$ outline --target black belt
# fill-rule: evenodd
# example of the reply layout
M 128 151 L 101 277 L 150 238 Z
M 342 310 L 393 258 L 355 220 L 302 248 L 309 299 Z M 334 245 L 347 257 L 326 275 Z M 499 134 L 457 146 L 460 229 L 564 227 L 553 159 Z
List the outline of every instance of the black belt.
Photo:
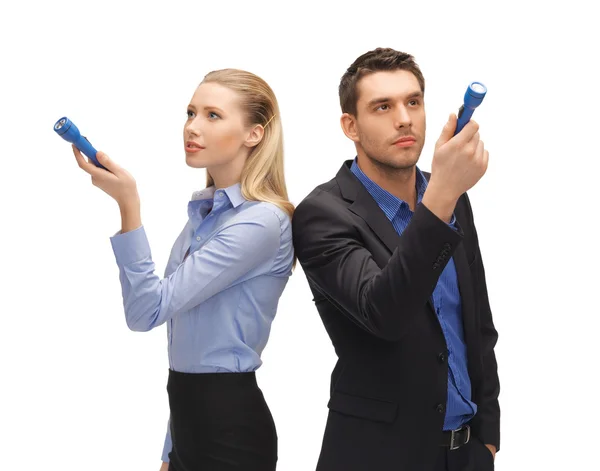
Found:
M 442 437 L 441 446 L 449 447 L 450 450 L 455 450 L 468 443 L 470 439 L 471 434 L 470 425 L 465 425 L 460 428 L 455 430 L 449 431 L 444 431 Z

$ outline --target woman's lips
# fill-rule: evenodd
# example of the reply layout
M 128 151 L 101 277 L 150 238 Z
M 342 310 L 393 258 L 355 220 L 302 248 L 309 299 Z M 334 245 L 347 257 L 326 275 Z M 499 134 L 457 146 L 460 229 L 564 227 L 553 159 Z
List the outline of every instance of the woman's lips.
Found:
M 187 143 L 186 141 L 185 148 L 186 152 L 191 153 L 195 153 L 199 152 L 205 148 L 196 143 L 192 141 L 188 141 Z

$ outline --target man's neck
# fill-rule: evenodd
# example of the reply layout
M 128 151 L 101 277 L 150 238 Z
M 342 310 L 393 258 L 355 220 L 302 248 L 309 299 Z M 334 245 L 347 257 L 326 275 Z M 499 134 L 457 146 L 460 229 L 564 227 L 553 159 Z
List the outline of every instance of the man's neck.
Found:
M 357 162 L 362 172 L 376 184 L 393 195 L 409 204 L 410 209 L 414 211 L 417 203 L 416 180 L 416 165 L 405 169 L 395 169 L 381 165 L 367 158 L 362 159 L 359 157 Z

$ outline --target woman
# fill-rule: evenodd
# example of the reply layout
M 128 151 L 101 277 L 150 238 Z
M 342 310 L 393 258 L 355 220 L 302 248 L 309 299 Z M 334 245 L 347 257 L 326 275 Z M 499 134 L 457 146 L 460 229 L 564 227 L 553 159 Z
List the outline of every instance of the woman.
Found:
M 96 158 L 109 171 L 96 167 L 73 148 L 80 167 L 92 176 L 92 182 L 116 200 L 121 211 L 122 229 L 110 239 L 119 268 L 126 322 L 131 330 L 146 331 L 167 323 L 169 358 L 168 392 L 170 408 L 170 418 L 163 456 L 163 468 L 171 471 L 192 470 L 275 470 L 277 458 L 277 435 L 270 411 L 256 382 L 255 371 L 261 364 L 260 356 L 266 344 L 279 299 L 292 272 L 294 257 L 290 222 L 294 207 L 288 200 L 283 168 L 283 140 L 277 100 L 271 88 L 258 76 L 241 70 L 227 69 L 209 73 L 195 91 L 187 110 L 188 117 L 184 127 L 184 145 L 187 165 L 194 168 L 206 168 L 208 188 L 194 193 L 187 207 L 189 220 L 173 246 L 163 280 L 154 273 L 154 265 L 140 215 L 140 202 L 133 177 L 100 151 Z

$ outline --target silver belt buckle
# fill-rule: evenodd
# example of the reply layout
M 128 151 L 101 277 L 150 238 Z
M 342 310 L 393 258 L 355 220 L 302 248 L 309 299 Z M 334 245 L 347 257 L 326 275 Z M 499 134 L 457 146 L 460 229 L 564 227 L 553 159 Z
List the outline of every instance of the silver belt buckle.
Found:
M 457 434 L 457 432 L 459 432 L 463 430 L 463 428 L 455 430 L 454 429 L 451 433 L 450 446 L 450 450 L 454 450 L 458 449 L 462 445 L 456 446 L 455 445 L 455 437 Z M 470 439 L 470 426 L 466 424 L 467 434 L 467 438 L 464 444 L 468 443 Z

